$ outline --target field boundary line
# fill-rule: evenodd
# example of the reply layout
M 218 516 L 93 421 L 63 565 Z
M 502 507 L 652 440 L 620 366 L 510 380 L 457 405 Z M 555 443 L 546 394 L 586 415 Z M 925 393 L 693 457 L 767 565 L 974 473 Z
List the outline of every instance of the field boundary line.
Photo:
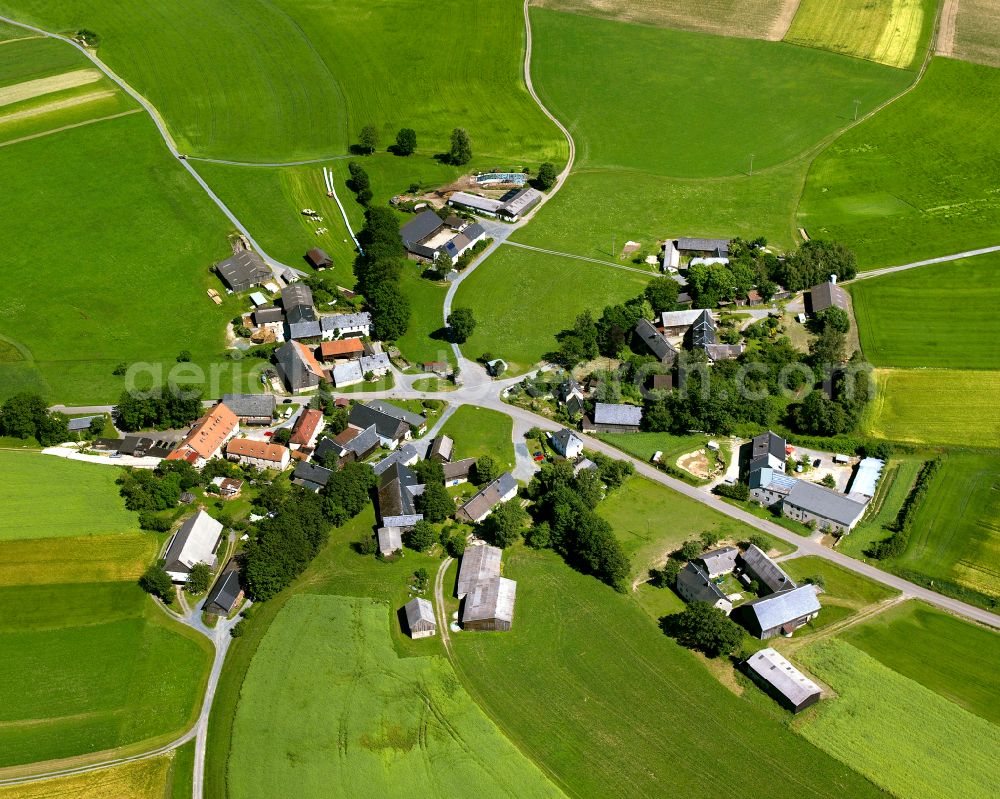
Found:
M 142 112 L 142 109 L 137 108 L 115 114 L 83 121 L 66 125 L 60 127 L 0 143 L 0 148 L 40 138 L 73 129 L 87 126 L 96 123 L 107 121 Z
M 224 165 L 243 167 L 276 168 L 321 164 L 329 161 L 350 159 L 355 156 L 348 154 L 334 155 L 309 159 L 284 162 L 247 162 L 190 155 L 186 156 L 187 160 Z
M 645 270 L 637 268 L 585 256 L 553 250 L 538 247 L 508 240 L 505 240 L 499 243 L 510 246 L 551 255 L 580 260 L 610 267 L 640 274 L 651 277 L 655 277 L 657 273 L 650 270 Z

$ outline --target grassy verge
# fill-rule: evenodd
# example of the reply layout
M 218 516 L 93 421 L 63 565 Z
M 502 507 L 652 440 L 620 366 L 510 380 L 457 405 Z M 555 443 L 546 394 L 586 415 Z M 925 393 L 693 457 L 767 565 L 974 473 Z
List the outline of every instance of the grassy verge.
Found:
M 452 437 L 455 441 L 454 460 L 491 455 L 502 469 L 510 469 L 514 467 L 513 423 L 511 417 L 496 411 L 469 405 L 462 405 L 447 419 L 440 433 Z

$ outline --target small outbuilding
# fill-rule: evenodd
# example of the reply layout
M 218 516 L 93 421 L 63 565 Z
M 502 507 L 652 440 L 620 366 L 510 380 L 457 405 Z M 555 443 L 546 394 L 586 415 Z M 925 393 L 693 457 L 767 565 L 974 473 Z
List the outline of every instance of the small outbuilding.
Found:
M 426 599 L 417 597 L 408 602 L 404 607 L 408 630 L 410 637 L 416 639 L 436 635 L 436 622 L 432 603 Z
M 240 576 L 238 564 L 232 558 L 226 565 L 206 598 L 203 608 L 204 612 L 222 616 L 228 616 L 244 596 L 240 583 Z
M 817 684 L 805 676 L 775 650 L 769 647 L 756 653 L 746 660 L 743 665 L 748 675 L 781 704 L 796 714 L 819 701 L 821 697 L 821 690 Z
M 311 248 L 306 254 L 306 260 L 316 269 L 322 269 L 329 268 L 332 264 L 332 260 L 328 254 L 321 248 Z
M 377 530 L 377 536 L 379 553 L 384 557 L 390 556 L 395 552 L 402 550 L 401 528 L 392 526 L 387 527 L 382 527 Z

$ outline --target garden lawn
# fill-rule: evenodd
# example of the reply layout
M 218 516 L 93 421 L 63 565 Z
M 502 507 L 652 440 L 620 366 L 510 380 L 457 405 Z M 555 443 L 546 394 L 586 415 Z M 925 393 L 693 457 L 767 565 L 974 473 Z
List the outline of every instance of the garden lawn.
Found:
M 556 334 L 572 325 L 577 315 L 588 308 L 597 318 L 605 306 L 633 298 L 641 293 L 648 279 L 642 275 L 586 262 L 502 246 L 461 283 L 453 305 L 471 307 L 478 323 L 475 332 L 462 349 L 468 357 L 477 357 L 487 352 L 508 362 L 509 374 L 523 373 L 557 347 Z
M 356 4 L 343 0 L 318 6 L 296 0 L 244 0 L 235 16 L 230 8 L 191 0 L 158 0 L 140 5 L 72 0 L 56 7 L 41 0 L 4 0 L 0 5 L 8 13 L 56 30 L 91 28 L 102 36 L 98 55 L 159 108 L 182 152 L 257 163 L 344 154 L 363 126 L 373 124 L 381 131 L 383 148 L 403 125 L 416 129 L 420 146 L 432 152 L 443 152 L 453 127 L 466 126 L 476 151 L 503 159 L 564 160 L 565 141 L 532 101 L 521 81 L 524 30 L 520 3 L 515 0 L 451 0 L 431 6 L 414 0 L 395 0 L 358 11 Z M 420 31 L 420 46 L 415 46 L 414 31 Z
M 399 658 L 387 633 L 387 606 L 369 599 L 300 595 L 285 604 L 257 651 L 244 683 L 233 732 L 233 750 L 229 765 L 230 795 L 236 798 L 289 793 L 301 797 L 328 796 L 331 784 L 344 794 L 396 795 L 413 793 L 437 796 L 455 796 L 468 793 L 497 797 L 560 796 L 535 765 L 515 749 L 465 693 L 446 659 L 439 657 Z
M 0 799 L 111 799 L 162 799 L 170 781 L 172 768 L 177 759 L 169 754 L 108 768 L 62 777 L 0 788 Z
M 836 691 L 838 696 L 823 701 L 794 725 L 803 736 L 901 799 L 916 799 L 931 796 L 961 796 L 970 799 L 989 799 L 996 795 L 996 776 L 1000 769 L 1000 728 L 958 706 L 915 681 L 901 675 L 860 650 L 840 640 L 832 639 L 814 643 L 797 653 L 799 661 Z
M 1000 115 L 986 111 L 1000 92 L 1000 71 L 939 57 L 934 58 L 917 88 L 837 139 L 813 162 L 799 208 L 798 219 L 812 238 L 832 238 L 847 243 L 856 251 L 861 270 L 900 264 L 997 244 L 1000 239 L 1000 196 L 996 191 L 995 171 L 983 166 L 992 163 L 995 142 L 1000 136 Z
M 751 153 L 757 170 L 795 158 L 853 120 L 855 98 L 860 100 L 860 113 L 866 113 L 905 88 L 914 78 L 913 73 L 822 51 L 778 43 L 728 38 L 646 27 L 535 8 L 532 12 L 534 40 L 532 78 L 545 105 L 572 131 L 578 147 L 578 166 L 635 170 L 678 177 L 716 177 L 747 173 Z
M 858 625 L 839 632 L 839 638 L 877 659 L 887 667 L 935 692 L 994 724 L 1000 723 L 1000 698 L 997 693 L 995 667 L 1000 657 L 1000 636 L 994 631 L 975 625 L 916 601 L 910 601 L 888 610 Z
M 783 40 L 796 44 L 825 49 L 902 68 L 916 68 L 924 58 L 934 26 L 938 0 L 811 0 L 801 0 L 792 23 Z
M 239 305 L 233 297 L 216 307 L 206 295 L 208 288 L 222 289 L 209 267 L 231 251 L 226 240 L 228 224 L 200 188 L 168 155 L 147 116 L 136 114 L 0 148 L 0 173 L 4 174 L 5 190 L 0 196 L 0 223 L 17 228 L 19 234 L 8 241 L 0 274 L 19 290 L 0 300 L 0 333 L 20 345 L 23 360 L 0 362 L 0 395 L 32 387 L 54 401 L 70 404 L 116 401 L 126 380 L 112 374 L 118 363 L 148 362 L 167 375 L 175 367 L 182 382 L 191 377 L 191 367 L 204 368 L 218 360 L 223 380 L 204 389 L 211 397 L 230 390 L 238 362 L 223 362 L 224 327 Z M 191 351 L 192 364 L 174 363 L 182 348 Z
M 512 469 L 514 464 L 513 421 L 509 416 L 500 412 L 471 405 L 461 405 L 446 421 L 440 434 L 449 436 L 455 440 L 455 449 L 453 460 L 490 455 L 502 469 Z
M 875 365 L 907 368 L 930 367 L 966 369 L 1000 369 L 1000 316 L 995 312 L 1000 299 L 1000 285 L 996 280 L 1000 270 L 1000 252 L 914 269 L 854 283 L 849 287 L 865 357 Z
M 678 436 L 667 433 L 600 433 L 597 437 L 604 441 L 642 461 L 649 462 L 657 451 L 663 452 L 663 462 L 673 464 L 679 456 L 705 446 L 706 437 L 699 434 Z
M 4 474 L 3 490 L 0 494 L 5 509 L 0 524 L 0 541 L 19 539 L 100 535 L 131 532 L 137 529 L 137 514 L 126 511 L 115 481 L 121 471 L 116 468 L 43 455 L 36 452 L 0 451 L 0 473 Z
M 441 361 L 454 364 L 454 354 L 445 334 L 443 315 L 443 305 L 447 289 L 447 284 L 430 281 L 420 276 L 421 267 L 407 260 L 403 265 L 400 284 L 403 294 L 409 299 L 411 312 L 407 332 L 395 342 L 403 357 L 411 363 L 418 365 L 425 362 Z
M 966 446 L 971 442 L 986 446 L 995 445 L 1000 439 L 1000 423 L 995 398 L 1000 395 L 1000 371 L 972 371 L 929 369 L 877 369 L 874 373 L 878 394 L 874 403 L 870 406 L 865 423 L 869 435 L 897 441 Z
M 211 658 L 211 648 L 206 639 L 169 621 L 134 582 L 126 583 L 0 587 L 3 626 L 0 630 L 0 647 L 5 655 L 0 681 L 0 767 L 68 757 L 129 745 L 150 739 L 163 741 L 185 729 L 195 714 Z
M 574 572 L 553 554 L 516 547 L 505 552 L 505 575 L 519 582 L 514 630 L 502 636 L 461 633 L 452 638 L 463 682 L 520 748 L 531 752 L 534 759 L 573 796 L 663 797 L 665 791 L 673 795 L 702 795 L 705 790 L 705 763 L 712 763 L 712 793 L 722 796 L 767 794 L 774 797 L 877 796 L 871 784 L 790 732 L 787 728 L 720 685 L 698 658 L 663 635 L 638 604 L 590 577 Z
M 609 494 L 597 507 L 597 513 L 609 522 L 632 564 L 633 577 L 644 580 L 650 567 L 661 565 L 668 554 L 681 546 L 686 540 L 696 538 L 704 532 L 714 532 L 723 540 L 733 542 L 745 540 L 754 530 L 674 491 L 634 474 L 619 488 Z

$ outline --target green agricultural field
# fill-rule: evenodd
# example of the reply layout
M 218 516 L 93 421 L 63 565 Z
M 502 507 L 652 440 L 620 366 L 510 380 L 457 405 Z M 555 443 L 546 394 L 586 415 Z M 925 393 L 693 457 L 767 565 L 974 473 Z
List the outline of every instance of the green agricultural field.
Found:
M 172 765 L 177 760 L 168 755 L 128 763 L 110 768 L 87 772 L 80 774 L 0 788 L 0 799 L 111 799 L 163 799 L 165 791 L 170 783 Z
M 453 456 L 455 460 L 486 455 L 491 455 L 502 468 L 511 469 L 514 465 L 513 423 L 511 417 L 496 411 L 469 405 L 462 405 L 447 419 L 440 433 L 452 437 L 455 442 L 455 451 Z
M 973 258 L 910 270 L 852 284 L 850 290 L 864 354 L 874 365 L 909 368 L 928 367 L 1000 370 L 1000 317 L 996 312 L 1000 291 L 996 276 L 1000 270 L 1000 254 L 988 254 Z
M 195 759 L 195 741 L 192 740 L 174 750 L 171 766 L 169 783 L 170 787 L 169 799 L 189 799 L 192 795 L 194 763 Z
M 433 282 L 420 276 L 420 267 L 408 261 L 403 267 L 400 283 L 401 290 L 409 300 L 411 309 L 410 321 L 406 333 L 395 343 L 404 358 L 414 364 L 435 361 L 454 362 L 454 353 L 444 333 L 443 305 L 447 289 L 447 284 Z
M 724 35 L 769 39 L 780 39 L 788 25 L 790 15 L 787 0 L 675 0 L 667 4 L 659 0 L 532 0 L 532 5 L 566 12 L 590 15 L 615 20 Z
M 647 280 L 645 276 L 591 263 L 502 246 L 459 286 L 454 305 L 471 307 L 478 322 L 476 330 L 463 349 L 468 356 L 475 357 L 488 352 L 507 361 L 512 375 L 528 371 L 532 365 L 557 347 L 555 335 L 572 324 L 578 314 L 588 308 L 598 316 L 605 305 L 630 299 L 641 293 Z
M 716 37 L 626 24 L 540 9 L 531 12 L 535 39 L 532 76 L 546 106 L 572 131 L 578 147 L 578 166 L 633 170 L 678 177 L 722 177 L 747 173 L 751 154 L 755 154 L 754 169 L 771 167 L 798 156 L 850 122 L 854 113 L 853 99 L 860 99 L 860 113 L 868 112 L 906 87 L 914 79 L 911 73 L 826 52 L 777 43 Z M 634 53 L 636 58 L 622 58 L 623 53 Z
M 799 222 L 813 238 L 826 237 L 847 242 L 855 249 L 862 269 L 905 263 L 991 245 L 1000 240 L 1000 202 L 992 172 L 982 166 L 990 162 L 1000 130 L 1000 118 L 981 112 L 1000 91 L 1000 70 L 935 57 L 917 88 L 833 142 L 813 163 L 799 209 Z
M 808 669 L 833 688 L 838 696 L 823 701 L 794 725 L 804 737 L 901 799 L 922 799 L 929 796 L 961 796 L 970 799 L 989 799 L 996 795 L 996 776 L 1000 769 L 1000 727 L 970 713 L 917 682 L 904 677 L 853 646 L 836 639 L 817 642 L 799 651 L 796 656 Z M 913 763 L 923 763 L 924 767 L 914 768 Z
M 0 470 L 5 476 L 5 512 L 0 523 L 0 540 L 99 535 L 129 532 L 137 529 L 137 514 L 125 510 L 115 482 L 121 471 L 115 468 L 27 452 L 0 451 Z M 53 502 L 54 495 L 59 497 L 59 502 Z
M 868 506 L 862 520 L 849 535 L 841 538 L 837 548 L 842 552 L 855 557 L 862 557 L 874 541 L 884 540 L 889 534 L 884 527 L 895 521 L 924 461 L 924 457 L 911 456 L 891 459 L 882 474 L 876 495 Z
M 57 537 L 41 539 L 17 539 L 0 541 L 0 586 L 88 583 L 101 583 L 111 581 L 135 581 L 156 556 L 160 543 L 156 536 L 147 532 L 126 533 L 118 532 L 110 535 L 93 534 L 80 537 Z M 94 504 L 101 504 L 96 490 L 93 495 Z
M 229 771 L 230 795 L 236 798 L 291 793 L 299 797 L 328 796 L 330 784 L 347 794 L 395 795 L 414 792 L 434 796 L 455 796 L 467 793 L 499 797 L 560 796 L 538 768 L 514 748 L 465 693 L 447 661 L 439 657 L 399 658 L 386 629 L 389 615 L 386 606 L 372 600 L 300 595 L 287 602 L 259 647 L 247 675 L 235 721 Z
M 209 642 L 194 632 L 171 623 L 134 583 L 25 586 L 0 589 L 3 625 L 0 629 L 0 646 L 5 654 L 0 684 L 0 767 L 79 755 L 177 734 L 192 720 L 211 658 Z
M 771 716 L 722 687 L 697 657 L 665 637 L 635 601 L 564 565 L 556 555 L 518 547 L 505 552 L 505 573 L 519 583 L 513 632 L 501 636 L 461 633 L 452 637 L 461 676 L 473 695 L 519 747 L 531 753 L 536 762 L 572 795 L 650 797 L 703 794 L 706 762 L 712 764 L 712 792 L 721 795 L 755 795 L 764 792 L 775 797 L 830 796 L 873 797 L 879 794 L 868 782 L 797 737 Z
M 838 633 L 840 639 L 865 652 L 899 674 L 922 685 L 996 725 L 1000 725 L 1000 698 L 997 693 L 995 665 L 1000 659 L 1000 634 L 967 622 L 918 602 L 911 601 L 884 612 L 860 624 Z
M 916 68 L 924 58 L 934 26 L 938 0 L 801 0 L 792 23 L 784 39 L 792 43 L 829 50 L 902 68 Z
M 455 0 L 429 5 L 412 0 L 395 0 L 358 12 L 356 4 L 342 0 L 319 7 L 294 0 L 246 0 L 236 16 L 226 7 L 189 0 L 159 0 L 141 5 L 73 0 L 56 6 L 36 0 L 5 0 L 0 6 L 6 13 L 57 30 L 87 27 L 101 34 L 100 56 L 157 106 L 182 151 L 198 155 L 259 162 L 344 154 L 363 125 L 377 125 L 387 146 L 401 126 L 415 128 L 421 149 L 430 153 L 443 151 L 453 126 L 468 127 L 476 151 L 500 158 L 526 158 L 536 161 L 565 159 L 565 142 L 532 101 L 520 79 L 524 36 L 521 4 L 515 0 Z M 414 46 L 414 31 L 420 31 L 420 47 Z M 469 35 L 469 30 L 488 31 L 490 35 Z
M 870 435 L 891 440 L 918 443 L 966 445 L 976 443 L 988 446 L 1000 441 L 1000 420 L 997 415 L 995 397 L 1000 395 L 1000 371 L 975 371 L 924 369 L 879 369 L 874 372 L 878 395 L 870 410 L 866 426 Z
M 112 373 L 118 363 L 151 363 L 167 375 L 181 349 L 191 351 L 193 365 L 202 368 L 217 362 L 222 370 L 218 386 L 206 385 L 206 392 L 215 395 L 233 388 L 235 363 L 222 361 L 224 324 L 234 315 L 239 303 L 231 297 L 219 308 L 204 293 L 221 285 L 208 268 L 229 253 L 226 221 L 193 180 L 168 155 L 147 117 L 136 114 L 1 148 L 0 165 L 6 189 L 0 196 L 0 221 L 16 225 L 20 234 L 9 241 L 0 273 L 19 288 L 0 302 L 0 334 L 20 344 L 26 360 L 0 363 L 0 395 L 31 387 L 59 402 L 74 403 L 115 400 L 126 382 Z M 181 381 L 191 376 L 190 364 L 184 364 Z
M 781 565 L 792 578 L 800 584 L 815 578 L 822 578 L 823 588 L 821 599 L 823 608 L 818 617 L 807 625 L 799 635 L 804 635 L 850 617 L 869 606 L 898 596 L 899 592 L 863 577 L 816 556 L 805 556 L 783 561 Z
M 612 492 L 597 507 L 598 514 L 609 522 L 632 563 L 634 577 L 642 581 L 647 576 L 649 568 L 662 564 L 668 554 L 689 539 L 696 538 L 706 531 L 714 532 L 724 541 L 739 542 L 755 531 L 748 527 L 661 485 L 636 475 L 630 478 L 622 487 Z

